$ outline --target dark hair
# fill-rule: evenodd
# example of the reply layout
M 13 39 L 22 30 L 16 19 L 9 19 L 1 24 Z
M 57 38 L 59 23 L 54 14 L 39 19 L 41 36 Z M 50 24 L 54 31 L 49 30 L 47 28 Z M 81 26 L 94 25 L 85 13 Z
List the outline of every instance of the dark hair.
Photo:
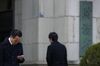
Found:
M 15 29 L 11 31 L 10 36 L 14 37 L 17 36 L 22 37 L 22 32 L 19 30 Z
M 51 39 L 53 41 L 57 41 L 58 40 L 58 36 L 56 32 L 51 32 L 49 35 L 49 39 Z

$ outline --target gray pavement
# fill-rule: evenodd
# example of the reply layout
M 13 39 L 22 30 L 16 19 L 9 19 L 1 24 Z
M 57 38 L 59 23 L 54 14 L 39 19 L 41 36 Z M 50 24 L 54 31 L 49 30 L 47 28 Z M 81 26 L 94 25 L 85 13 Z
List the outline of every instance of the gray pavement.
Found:
M 40 65 L 34 64 L 28 65 L 30 64 L 26 64 L 24 65 L 20 65 L 23 66 L 48 66 L 46 65 Z M 68 65 L 69 66 L 80 66 L 78 65 L 74 65 L 76 64 L 70 65 L 72 64 Z

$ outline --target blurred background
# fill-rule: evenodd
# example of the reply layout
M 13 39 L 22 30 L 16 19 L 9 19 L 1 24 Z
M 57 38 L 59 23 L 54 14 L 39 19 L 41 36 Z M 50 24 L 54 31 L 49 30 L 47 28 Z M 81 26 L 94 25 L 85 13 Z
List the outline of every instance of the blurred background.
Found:
M 68 59 L 68 63 L 71 64 L 79 64 L 80 62 L 80 58 L 85 55 L 84 54 L 86 49 L 93 44 L 99 42 L 100 40 L 100 7 L 99 9 L 100 4 L 100 0 L 0 0 L 0 42 L 2 42 L 6 36 L 8 36 L 10 31 L 15 28 L 20 30 L 23 32 L 23 36 L 22 39 L 24 52 L 25 58 L 26 60 L 24 64 L 38 64 L 42 66 L 42 65 L 47 64 L 46 62 L 46 58 L 47 46 L 50 44 L 48 38 L 48 34 L 53 31 L 53 32 L 57 32 L 59 36 L 59 41 L 63 43 L 66 47 L 67 49 Z

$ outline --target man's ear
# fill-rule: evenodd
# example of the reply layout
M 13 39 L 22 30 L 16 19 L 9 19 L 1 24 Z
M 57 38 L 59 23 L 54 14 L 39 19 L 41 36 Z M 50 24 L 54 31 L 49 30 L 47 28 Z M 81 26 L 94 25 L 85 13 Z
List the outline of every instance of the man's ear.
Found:
M 49 37 L 49 41 L 52 42 L 52 39 L 50 38 Z

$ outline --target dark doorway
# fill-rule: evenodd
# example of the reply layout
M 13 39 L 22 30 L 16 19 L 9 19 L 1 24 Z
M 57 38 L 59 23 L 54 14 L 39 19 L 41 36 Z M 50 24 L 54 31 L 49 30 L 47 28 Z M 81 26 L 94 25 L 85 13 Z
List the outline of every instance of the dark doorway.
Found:
M 9 36 L 10 31 L 14 28 L 14 0 L 0 0 L 0 42 L 4 40 L 5 37 Z

